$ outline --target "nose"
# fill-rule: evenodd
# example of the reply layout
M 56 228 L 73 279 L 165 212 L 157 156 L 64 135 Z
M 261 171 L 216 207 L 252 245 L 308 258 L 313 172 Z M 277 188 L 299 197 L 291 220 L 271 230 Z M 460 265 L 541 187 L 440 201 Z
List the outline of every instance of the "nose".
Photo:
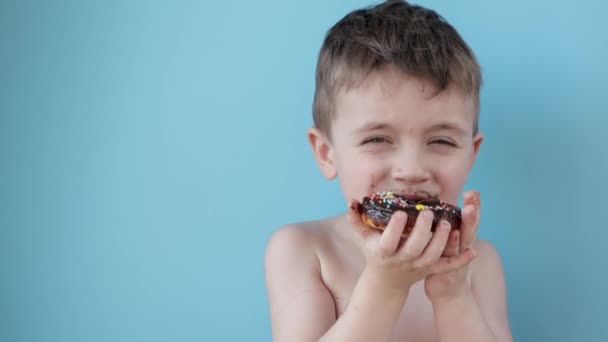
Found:
M 426 182 L 430 177 L 430 171 L 426 168 L 424 159 L 421 153 L 410 147 L 407 151 L 403 151 L 395 156 L 392 169 L 393 177 L 396 181 L 402 182 L 408 185 L 414 185 Z

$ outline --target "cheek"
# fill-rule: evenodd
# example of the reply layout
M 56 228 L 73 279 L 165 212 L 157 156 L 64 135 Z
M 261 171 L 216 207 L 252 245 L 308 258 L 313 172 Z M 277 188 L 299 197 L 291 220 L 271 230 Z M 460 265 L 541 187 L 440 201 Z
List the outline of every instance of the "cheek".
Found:
M 372 156 L 368 157 L 357 155 L 356 157 L 348 158 L 349 162 L 344 161 L 338 165 L 338 176 L 344 193 L 351 198 L 355 198 L 360 199 L 371 192 L 378 191 L 378 183 L 390 173 L 390 169 L 386 163 Z
M 451 199 L 457 198 L 463 186 L 467 179 L 468 173 L 468 168 L 466 164 L 461 161 L 450 163 L 444 163 L 442 167 L 435 171 L 436 178 L 440 184 L 444 196 Z

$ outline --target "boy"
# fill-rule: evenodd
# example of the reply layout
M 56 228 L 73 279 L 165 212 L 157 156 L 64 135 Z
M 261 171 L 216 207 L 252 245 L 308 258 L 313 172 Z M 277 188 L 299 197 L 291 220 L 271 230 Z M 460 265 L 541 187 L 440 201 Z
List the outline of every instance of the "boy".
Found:
M 452 26 L 433 11 L 401 1 L 388 1 L 377 6 L 351 12 L 329 30 L 319 54 L 313 110 L 314 128 L 308 129 L 308 137 L 319 167 L 327 179 L 338 178 L 349 208 L 346 214 L 322 220 L 287 225 L 274 233 L 267 245 L 265 264 L 273 337 L 274 341 L 512 341 L 507 315 L 505 283 L 499 256 L 489 242 L 475 241 L 480 215 L 479 192 L 467 191 L 463 197 L 461 230 L 452 230 L 447 222 L 441 223 L 435 233 L 431 233 L 432 211 L 423 211 L 418 217 L 413 230 L 407 239 L 401 239 L 407 216 L 404 212 L 396 212 L 383 232 L 366 228 L 355 209 L 357 201 L 375 191 L 388 191 L 414 198 L 435 197 L 455 205 L 483 140 L 477 126 L 481 72 L 474 55 Z

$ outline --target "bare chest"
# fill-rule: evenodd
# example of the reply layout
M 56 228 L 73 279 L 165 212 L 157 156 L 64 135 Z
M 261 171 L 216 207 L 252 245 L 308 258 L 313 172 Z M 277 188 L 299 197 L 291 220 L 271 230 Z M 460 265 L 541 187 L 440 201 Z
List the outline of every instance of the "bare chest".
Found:
M 391 341 L 424 342 L 438 341 L 431 304 L 424 292 L 424 287 L 423 282 L 419 282 L 411 288 L 406 303 L 401 311 L 400 316 L 394 328 Z M 325 282 L 332 294 L 334 301 L 337 317 L 340 317 L 345 311 L 348 305 L 350 297 L 363 268 L 362 265 L 355 265 L 352 263 L 346 262 L 335 256 L 325 260 L 323 270 L 323 277 Z

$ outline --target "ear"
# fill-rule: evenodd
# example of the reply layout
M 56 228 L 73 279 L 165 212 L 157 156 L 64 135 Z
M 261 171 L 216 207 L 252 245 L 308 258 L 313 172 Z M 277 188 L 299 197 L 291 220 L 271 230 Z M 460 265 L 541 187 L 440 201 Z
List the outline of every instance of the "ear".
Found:
M 307 133 L 308 139 L 313 151 L 317 163 L 324 177 L 329 180 L 334 179 L 337 175 L 334 158 L 333 148 L 327 136 L 317 128 L 308 128 Z
M 471 170 L 473 166 L 479 151 L 480 146 L 484 138 L 482 133 L 478 132 L 473 138 L 472 145 L 472 152 L 471 150 L 472 155 L 470 160 L 469 171 Z

